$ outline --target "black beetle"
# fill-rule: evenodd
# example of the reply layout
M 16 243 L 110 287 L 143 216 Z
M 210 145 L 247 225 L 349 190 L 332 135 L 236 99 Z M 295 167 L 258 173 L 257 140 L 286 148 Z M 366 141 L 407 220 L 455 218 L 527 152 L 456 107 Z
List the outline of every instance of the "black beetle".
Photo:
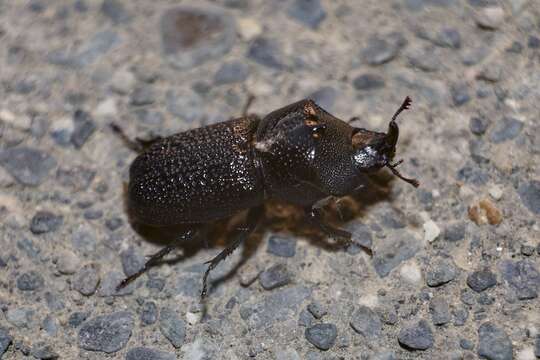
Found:
M 330 237 L 351 240 L 351 233 L 324 223 L 318 203 L 329 196 L 340 197 L 353 193 L 362 183 L 362 175 L 387 167 L 398 177 L 417 187 L 418 181 L 404 177 L 394 168 L 402 162 L 393 163 L 399 131 L 395 120 L 402 111 L 410 107 L 411 100 L 408 96 L 390 120 L 387 134 L 354 127 L 330 114 L 308 99 L 294 103 L 272 112 L 263 118 L 245 114 L 238 118 L 149 141 L 130 141 L 115 124 L 111 126 L 129 145 L 141 153 L 131 165 L 127 198 L 129 211 L 136 222 L 158 227 L 182 224 L 190 224 L 180 238 L 185 239 L 194 237 L 201 225 L 229 217 L 242 210 L 248 209 L 245 226 L 238 228 L 234 239 L 224 250 L 211 260 L 203 278 L 202 299 L 207 294 L 207 275 L 243 242 L 255 228 L 264 213 L 264 201 L 273 197 L 303 207 L 308 219 Z M 143 269 L 123 281 L 118 287 L 124 286 L 175 248 L 171 244 L 150 257 Z

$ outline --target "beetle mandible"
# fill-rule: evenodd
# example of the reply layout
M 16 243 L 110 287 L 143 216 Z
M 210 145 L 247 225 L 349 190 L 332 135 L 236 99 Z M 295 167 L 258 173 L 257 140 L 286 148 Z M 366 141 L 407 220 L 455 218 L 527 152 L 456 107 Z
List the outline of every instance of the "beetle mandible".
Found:
M 264 202 L 271 198 L 282 200 L 302 207 L 309 221 L 330 237 L 351 241 L 351 233 L 324 223 L 318 203 L 329 196 L 342 197 L 352 193 L 361 185 L 363 175 L 387 167 L 393 174 L 416 187 L 419 185 L 417 180 L 403 177 L 396 168 L 403 160 L 393 163 L 399 131 L 396 119 L 403 110 L 410 108 L 411 99 L 407 96 L 390 120 L 387 133 L 376 132 L 354 127 L 325 111 L 310 99 L 299 101 L 274 111 L 262 118 L 247 114 L 247 106 L 242 117 L 148 141 L 128 139 L 116 124 L 111 126 L 131 147 L 140 153 L 130 166 L 127 202 L 133 220 L 146 225 L 158 227 L 187 224 L 187 230 L 179 236 L 183 239 L 193 238 L 202 225 L 225 218 L 247 209 L 245 225 L 237 228 L 233 239 L 225 249 L 207 263 L 208 267 L 204 274 L 201 298 L 207 295 L 207 279 L 210 272 L 248 237 L 264 214 Z M 150 257 L 141 270 L 123 280 L 119 287 L 125 286 L 174 249 L 174 245 L 169 245 Z

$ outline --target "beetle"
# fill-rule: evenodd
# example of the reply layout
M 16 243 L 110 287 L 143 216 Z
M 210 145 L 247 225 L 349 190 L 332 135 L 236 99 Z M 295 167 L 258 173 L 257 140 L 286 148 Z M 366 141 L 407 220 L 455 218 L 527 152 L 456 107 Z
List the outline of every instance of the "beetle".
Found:
M 219 254 L 209 261 L 203 279 L 201 298 L 207 296 L 207 281 L 209 273 L 241 244 L 253 231 L 264 214 L 264 204 L 267 199 L 279 199 L 302 207 L 309 221 L 330 237 L 351 241 L 351 233 L 323 222 L 320 202 L 329 197 L 342 197 L 352 193 L 361 186 L 363 176 L 385 167 L 398 177 L 416 187 L 420 184 L 416 180 L 403 177 L 396 168 L 403 160 L 393 163 L 399 134 L 396 119 L 402 111 L 410 108 L 411 99 L 407 96 L 390 120 L 386 134 L 352 126 L 327 112 L 310 99 L 301 100 L 274 111 L 262 118 L 247 114 L 247 106 L 243 116 L 219 123 L 186 131 L 164 138 L 158 138 L 148 141 L 130 140 L 118 125 L 112 124 L 112 129 L 125 140 L 130 147 L 140 152 L 130 166 L 127 205 L 134 222 L 154 227 L 161 227 L 185 224 L 187 229 L 180 235 L 180 240 L 192 239 L 205 224 L 229 217 L 243 210 L 247 210 L 244 226 L 237 228 L 232 241 Z M 169 245 L 150 257 L 140 271 L 124 279 L 118 288 L 125 286 L 174 249 L 175 245 Z

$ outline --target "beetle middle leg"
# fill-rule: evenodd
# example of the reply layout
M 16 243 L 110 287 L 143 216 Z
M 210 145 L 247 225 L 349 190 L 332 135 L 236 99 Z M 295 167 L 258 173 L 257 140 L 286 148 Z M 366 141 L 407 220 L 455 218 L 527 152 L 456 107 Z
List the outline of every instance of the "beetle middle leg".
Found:
M 244 226 L 236 228 L 233 241 L 221 252 L 211 260 L 207 261 L 208 267 L 203 276 L 203 284 L 201 294 L 201 300 L 206 297 L 208 289 L 207 282 L 209 274 L 220 262 L 224 260 L 243 242 L 244 242 L 255 229 L 264 214 L 264 206 L 260 206 L 249 209 Z
M 150 139 L 146 140 L 137 137 L 134 139 L 129 138 L 125 133 L 121 127 L 115 123 L 111 123 L 110 126 L 114 133 L 118 135 L 126 145 L 130 149 L 140 154 L 157 141 L 162 140 L 162 136 L 156 136 Z

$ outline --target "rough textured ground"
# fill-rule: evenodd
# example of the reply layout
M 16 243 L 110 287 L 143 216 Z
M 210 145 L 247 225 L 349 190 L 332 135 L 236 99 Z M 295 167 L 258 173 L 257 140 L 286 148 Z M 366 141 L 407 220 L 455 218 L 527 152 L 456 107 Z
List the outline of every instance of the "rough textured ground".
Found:
M 540 358 L 540 118 L 540 8 L 538 0 L 337 0 L 219 0 L 208 3 L 155 0 L 4 1 L 0 1 L 0 353 L 1 359 L 289 359 L 506 359 Z M 250 92 L 258 97 L 251 110 L 260 115 L 309 95 L 340 118 L 360 117 L 359 125 L 383 131 L 391 115 L 406 95 L 413 97 L 413 110 L 403 115 L 398 155 L 406 160 L 401 171 L 422 181 L 419 190 L 389 176 L 378 176 L 357 202 L 342 201 L 341 211 L 357 242 L 373 246 L 373 259 L 356 247 L 333 249 L 330 240 L 318 237 L 280 205 L 274 205 L 266 222 L 243 250 L 236 253 L 213 274 L 214 284 L 205 307 L 198 300 L 203 263 L 222 249 L 224 236 L 208 248 L 180 249 L 175 255 L 187 258 L 158 266 L 119 294 L 113 289 L 125 273 L 132 273 L 159 245 L 141 236 L 130 226 L 123 207 L 123 188 L 130 162 L 135 156 L 106 126 L 114 120 L 131 136 L 164 135 L 237 116 Z

